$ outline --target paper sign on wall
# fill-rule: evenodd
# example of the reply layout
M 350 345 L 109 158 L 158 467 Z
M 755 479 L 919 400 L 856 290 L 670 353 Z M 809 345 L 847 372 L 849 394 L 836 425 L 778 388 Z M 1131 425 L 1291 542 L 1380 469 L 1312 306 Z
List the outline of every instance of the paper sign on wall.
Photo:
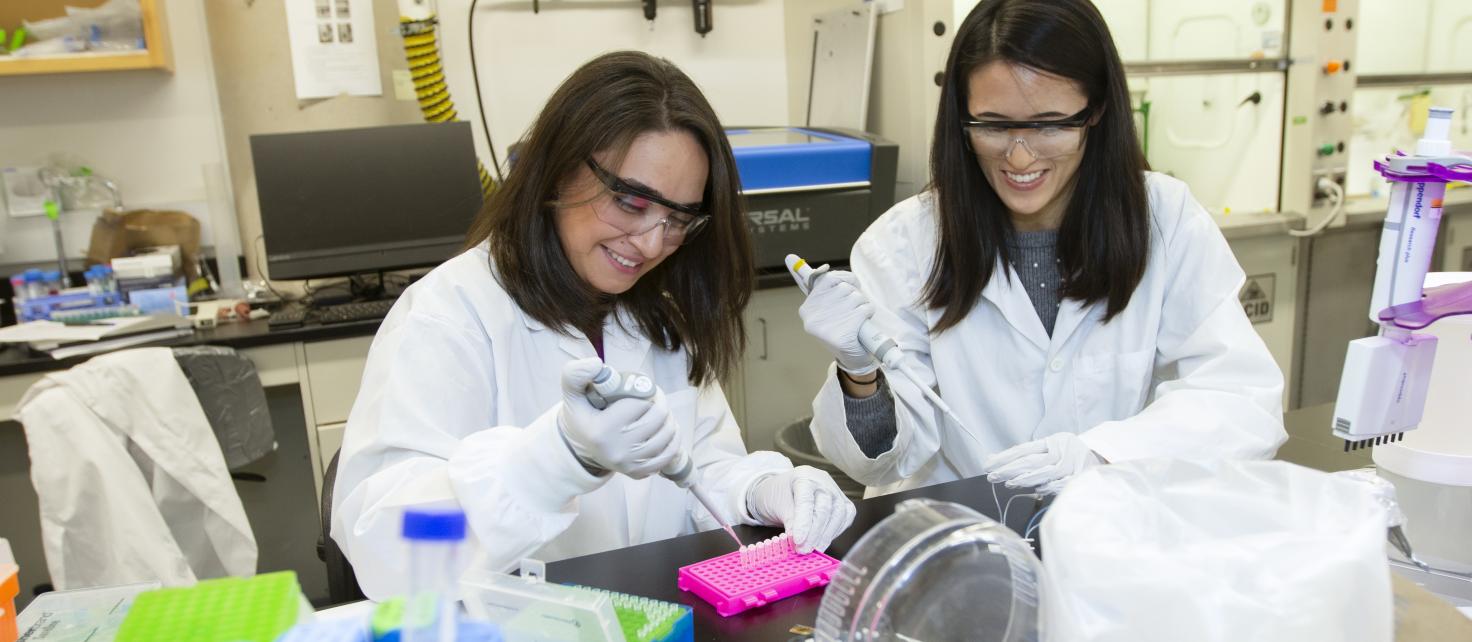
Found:
M 325 98 L 340 95 L 377 96 L 383 94 L 376 42 L 372 0 L 288 0 L 285 4 L 297 99 Z

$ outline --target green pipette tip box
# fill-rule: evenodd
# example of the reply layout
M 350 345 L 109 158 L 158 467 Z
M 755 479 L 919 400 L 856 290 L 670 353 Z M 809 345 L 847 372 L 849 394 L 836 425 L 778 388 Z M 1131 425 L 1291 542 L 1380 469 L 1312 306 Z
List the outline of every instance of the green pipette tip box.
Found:
M 693 613 L 689 606 L 585 586 L 575 586 L 580 589 L 608 595 L 611 599 L 615 614 L 627 642 L 687 642 L 693 639 Z
M 143 593 L 137 597 L 117 633 L 115 642 L 149 642 L 163 640 L 187 640 L 203 642 L 271 642 L 296 623 L 301 612 L 303 603 L 295 572 L 283 571 L 246 578 L 225 578 L 201 581 L 193 587 L 160 589 Z

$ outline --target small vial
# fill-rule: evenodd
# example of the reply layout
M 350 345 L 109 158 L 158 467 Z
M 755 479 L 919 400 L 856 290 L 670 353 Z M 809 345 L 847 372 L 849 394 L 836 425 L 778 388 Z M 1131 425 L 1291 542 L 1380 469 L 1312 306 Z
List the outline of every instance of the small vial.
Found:
M 409 544 L 409 595 L 405 605 L 401 638 L 402 642 L 452 642 L 456 639 L 458 586 L 461 569 L 459 554 L 467 530 L 464 512 L 456 510 L 406 509 L 403 516 L 402 535 Z
M 100 273 L 104 293 L 113 294 L 117 294 L 118 290 L 118 286 L 113 268 L 109 265 L 102 265 Z
M 95 265 L 84 271 L 84 277 L 89 294 L 96 296 L 103 294 L 100 265 Z
M 19 312 L 19 307 L 25 303 L 28 294 L 24 274 L 18 274 L 8 277 L 12 288 L 12 299 L 18 314 Z
M 59 295 L 62 288 L 62 281 L 60 272 L 52 270 L 44 273 L 44 285 L 47 295 Z
M 24 274 L 25 278 L 27 292 L 26 296 L 28 300 L 35 299 L 47 296 L 44 280 L 44 275 L 40 269 L 27 269 Z

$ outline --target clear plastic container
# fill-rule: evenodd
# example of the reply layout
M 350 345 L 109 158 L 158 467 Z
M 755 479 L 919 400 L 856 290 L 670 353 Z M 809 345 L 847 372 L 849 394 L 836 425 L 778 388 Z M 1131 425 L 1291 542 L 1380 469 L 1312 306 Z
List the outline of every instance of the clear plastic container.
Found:
M 456 638 L 456 628 L 458 589 L 461 571 L 460 550 L 465 537 L 466 523 L 464 512 L 455 510 L 406 509 L 403 518 L 402 535 L 409 544 L 409 572 L 408 599 L 405 605 L 401 642 L 453 642 Z
M 816 639 L 821 641 L 922 640 L 929 642 L 1036 642 L 1039 638 L 1042 609 L 1040 604 L 1042 567 L 1025 540 L 1003 525 L 960 504 L 916 498 L 897 505 L 895 513 L 868 531 L 845 557 L 841 567 L 824 594 L 817 618 Z

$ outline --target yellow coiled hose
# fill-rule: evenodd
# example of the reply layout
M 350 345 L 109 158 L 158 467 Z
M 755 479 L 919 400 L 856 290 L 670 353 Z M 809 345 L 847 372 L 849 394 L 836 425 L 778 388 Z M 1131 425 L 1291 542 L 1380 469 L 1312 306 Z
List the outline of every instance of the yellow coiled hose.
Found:
M 421 113 L 427 122 L 448 122 L 457 120 L 458 114 L 445 81 L 437 40 L 437 20 L 433 17 L 420 20 L 401 18 L 400 30 Z M 482 162 L 478 161 L 478 171 L 484 195 L 489 197 L 496 187 L 495 181 Z

